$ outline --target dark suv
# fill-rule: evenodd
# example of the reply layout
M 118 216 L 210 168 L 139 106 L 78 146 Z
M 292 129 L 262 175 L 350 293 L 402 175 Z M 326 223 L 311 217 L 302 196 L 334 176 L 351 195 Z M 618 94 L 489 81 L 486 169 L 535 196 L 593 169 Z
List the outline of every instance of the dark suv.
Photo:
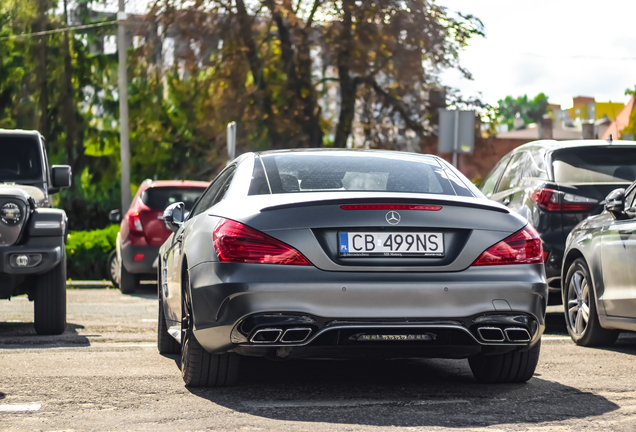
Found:
M 171 233 L 163 220 L 163 213 L 166 207 L 176 202 L 184 202 L 186 212 L 190 210 L 209 183 L 197 181 L 158 181 L 146 180 L 140 186 L 132 201 L 130 209 L 122 216 L 119 210 L 113 210 L 110 215 L 111 222 L 121 222 L 120 231 L 117 238 L 117 261 L 119 276 L 119 286 L 122 293 L 133 293 L 142 279 L 156 279 L 158 250 L 160 246 L 164 243 Z
M 34 317 L 35 329 L 38 334 L 63 334 L 66 324 L 66 260 L 65 247 L 68 228 L 66 213 L 62 210 L 51 208 L 51 194 L 71 185 L 71 168 L 67 166 L 49 166 L 42 136 L 37 131 L 0 130 L 0 299 L 9 299 L 13 296 L 28 294 L 29 300 L 34 301 Z
M 527 219 L 538 230 L 543 242 L 546 274 L 554 302 L 560 302 L 561 268 L 566 239 L 571 230 L 580 222 L 591 215 L 603 212 L 604 198 L 614 189 L 629 186 L 636 178 L 636 142 L 588 140 L 566 141 L 541 140 L 520 146 L 501 159 L 485 180 L 480 190 L 488 197 L 507 206 Z

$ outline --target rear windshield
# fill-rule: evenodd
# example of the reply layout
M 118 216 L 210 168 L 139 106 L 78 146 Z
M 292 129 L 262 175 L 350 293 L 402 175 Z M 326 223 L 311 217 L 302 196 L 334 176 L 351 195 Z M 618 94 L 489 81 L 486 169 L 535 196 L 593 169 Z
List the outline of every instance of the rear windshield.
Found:
M 13 182 L 42 180 L 43 176 L 40 147 L 39 141 L 35 138 L 31 137 L 0 136 L 0 182 Z
M 196 201 L 206 188 L 203 187 L 151 187 L 143 192 L 141 198 L 142 202 L 150 208 L 154 210 L 163 210 L 170 205 L 176 202 L 184 202 L 186 211 L 190 211 Z
M 418 193 L 456 195 L 446 173 L 435 159 L 419 155 L 360 152 L 335 152 L 308 152 L 264 155 L 257 159 L 249 194 L 256 195 L 273 193 L 275 194 L 304 192 L 373 191 Z
M 633 182 L 636 178 L 636 147 L 615 147 L 589 147 L 564 149 L 557 151 L 553 154 L 553 164 L 555 182 L 572 183 L 592 183 Z

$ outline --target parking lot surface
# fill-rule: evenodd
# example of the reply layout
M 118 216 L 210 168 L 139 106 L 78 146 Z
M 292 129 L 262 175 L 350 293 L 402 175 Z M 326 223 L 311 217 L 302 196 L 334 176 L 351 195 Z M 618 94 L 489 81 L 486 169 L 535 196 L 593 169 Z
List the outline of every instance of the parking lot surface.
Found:
M 488 430 L 595 430 L 636 431 L 636 334 L 623 333 L 614 347 L 601 349 L 579 348 L 566 335 L 561 312 L 548 313 L 549 328 L 543 340 L 541 356 L 535 377 L 523 385 L 486 385 L 475 383 L 466 360 L 396 360 L 387 362 L 313 361 L 276 362 L 260 359 L 245 359 L 239 387 L 216 389 L 186 388 L 181 380 L 178 356 L 161 356 L 156 349 L 157 300 L 154 286 L 148 285 L 135 295 L 123 295 L 116 289 L 68 290 L 68 326 L 61 336 L 38 336 L 32 328 L 33 304 L 24 296 L 0 302 L 0 431 L 67 430 L 124 430 L 189 431 L 210 430 L 251 431 L 266 430 L 289 431 Z

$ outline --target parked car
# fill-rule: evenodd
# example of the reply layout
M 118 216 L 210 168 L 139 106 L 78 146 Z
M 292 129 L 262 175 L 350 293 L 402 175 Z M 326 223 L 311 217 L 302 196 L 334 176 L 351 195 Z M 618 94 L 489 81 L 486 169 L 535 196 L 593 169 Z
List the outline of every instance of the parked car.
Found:
M 0 130 L 0 299 L 9 299 L 15 296 L 26 294 L 30 301 L 34 301 L 34 325 L 37 333 L 47 335 L 64 333 L 66 325 L 66 257 L 65 248 L 68 229 L 67 216 L 63 210 L 51 208 L 51 195 L 71 185 L 71 167 L 63 165 L 49 166 L 43 137 L 36 131 Z
M 439 157 L 386 151 L 323 150 L 248 152 L 230 163 L 211 184 L 188 216 L 184 203 L 174 203 L 165 210 L 164 219 L 174 232 L 160 249 L 158 339 L 159 353 L 181 353 L 182 377 L 188 386 L 225 386 L 237 382 L 240 356 L 260 356 L 277 359 L 347 357 L 380 358 L 413 357 L 467 358 L 476 380 L 487 382 L 524 382 L 531 378 L 538 361 L 548 295 L 540 238 L 524 218 L 489 200 L 460 173 Z
M 569 334 L 576 344 L 585 346 L 609 345 L 615 342 L 621 330 L 636 331 L 636 293 L 634 289 L 636 278 L 636 181 L 626 189 L 618 188 L 611 192 L 605 200 L 605 211 L 598 215 L 588 218 L 575 227 L 567 239 L 563 267 L 564 283 L 562 292 L 565 316 Z
M 170 235 L 170 231 L 163 220 L 163 212 L 166 207 L 175 202 L 183 202 L 185 211 L 189 211 L 209 183 L 196 181 L 158 181 L 146 180 L 140 186 L 132 201 L 130 208 L 122 218 L 120 210 L 113 210 L 110 215 L 111 221 L 121 223 L 120 231 L 117 237 L 116 246 L 117 257 L 109 259 L 109 266 L 116 265 L 118 269 L 118 275 L 113 277 L 118 284 L 122 293 L 131 293 L 135 291 L 140 281 L 144 279 L 156 280 L 157 268 L 157 259 L 159 248 Z
M 561 298 L 561 273 L 566 237 L 579 222 L 602 211 L 605 196 L 614 189 L 627 186 L 636 179 L 636 141 L 618 141 L 610 142 L 597 140 L 558 141 L 544 140 L 522 145 L 503 157 L 484 181 L 481 190 L 488 198 L 501 203 L 522 216 L 537 230 L 543 242 L 546 273 L 551 293 L 551 302 L 559 303 Z

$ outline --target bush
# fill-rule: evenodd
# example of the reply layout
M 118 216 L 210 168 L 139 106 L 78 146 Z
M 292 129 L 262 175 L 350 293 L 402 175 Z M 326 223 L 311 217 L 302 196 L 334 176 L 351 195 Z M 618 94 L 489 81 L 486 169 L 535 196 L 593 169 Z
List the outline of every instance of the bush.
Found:
M 67 254 L 67 278 L 77 280 L 103 280 L 108 278 L 106 266 L 108 257 L 111 251 L 115 249 L 117 235 L 119 231 L 119 225 L 111 225 L 104 229 L 85 231 L 70 231 L 67 238 L 66 252 Z

